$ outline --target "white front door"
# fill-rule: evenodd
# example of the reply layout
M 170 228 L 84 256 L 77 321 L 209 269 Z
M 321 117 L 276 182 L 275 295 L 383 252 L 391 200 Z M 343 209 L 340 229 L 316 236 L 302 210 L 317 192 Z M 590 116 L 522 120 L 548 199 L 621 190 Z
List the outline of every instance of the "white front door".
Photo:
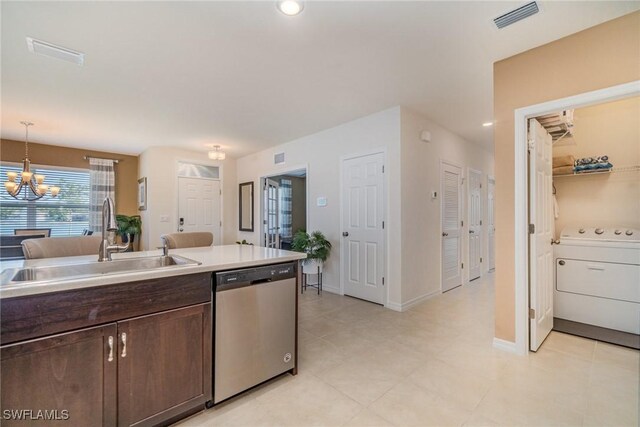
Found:
M 495 271 L 495 179 L 492 177 L 487 177 L 487 221 L 488 243 L 488 271 Z
M 342 164 L 342 180 L 341 199 L 343 226 L 342 263 L 341 273 L 345 294 L 384 305 L 385 299 L 384 276 L 386 258 L 384 246 L 384 153 L 378 153 L 344 160 Z
M 273 179 L 266 178 L 263 183 L 263 194 L 264 212 L 263 216 L 264 236 L 264 244 L 266 247 L 280 249 L 280 243 L 279 220 L 280 213 L 279 198 L 279 183 Z
M 529 235 L 530 259 L 529 257 L 530 277 L 530 350 L 536 351 L 550 332 L 553 326 L 553 252 L 552 248 L 553 228 L 552 163 L 552 137 L 536 119 L 530 119 L 528 137 L 529 145 L 529 222 L 530 226 Z
M 178 231 L 183 232 L 209 232 L 213 233 L 215 246 L 222 244 L 221 228 L 221 204 L 220 181 L 210 179 L 179 177 L 178 182 L 179 213 Z
M 461 171 L 460 167 L 443 162 L 441 165 L 441 203 L 442 255 L 442 291 L 445 292 L 454 288 L 462 284 L 461 241 L 461 231 L 462 225 L 460 204 L 461 182 Z
M 469 280 L 475 280 L 481 276 L 482 250 L 482 201 L 481 192 L 482 185 L 481 181 L 483 173 L 469 168 L 468 187 L 468 246 Z

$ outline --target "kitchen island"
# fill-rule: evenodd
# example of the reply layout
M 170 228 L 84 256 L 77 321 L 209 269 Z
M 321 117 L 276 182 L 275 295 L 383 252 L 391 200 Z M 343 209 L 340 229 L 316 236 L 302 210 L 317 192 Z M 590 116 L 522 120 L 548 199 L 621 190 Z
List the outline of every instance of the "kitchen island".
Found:
M 37 282 L 8 280 L 5 274 L 0 289 L 0 346 L 2 384 L 1 393 L 2 425 L 74 425 L 93 426 L 166 425 L 203 408 L 212 398 L 212 278 L 214 273 L 251 267 L 298 262 L 305 254 L 244 245 L 171 250 L 171 254 L 198 261 L 187 265 L 174 265 L 146 270 L 110 272 L 98 275 L 83 275 Z M 72 272 L 73 266 L 96 261 L 96 255 L 40 260 L 15 261 L 3 263 L 3 268 L 34 269 L 66 267 Z M 159 257 L 161 250 L 114 255 L 114 265 L 120 258 Z

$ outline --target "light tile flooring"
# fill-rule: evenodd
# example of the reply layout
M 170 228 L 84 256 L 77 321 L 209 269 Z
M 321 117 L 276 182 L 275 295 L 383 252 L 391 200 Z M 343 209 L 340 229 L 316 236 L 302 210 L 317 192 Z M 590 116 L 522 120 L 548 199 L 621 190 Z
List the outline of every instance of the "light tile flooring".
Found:
M 319 297 L 312 291 L 303 294 L 300 301 L 300 347 L 299 376 L 285 375 L 226 403 L 196 415 L 181 423 L 180 427 L 203 426 L 382 426 L 530 425 L 539 426 L 563 425 L 638 426 L 638 416 L 640 352 L 559 333 L 552 332 L 539 351 L 525 356 L 516 356 L 492 348 L 494 325 L 494 295 L 491 275 L 484 280 L 459 288 L 429 300 L 406 312 L 398 313 L 370 303 L 325 292 Z

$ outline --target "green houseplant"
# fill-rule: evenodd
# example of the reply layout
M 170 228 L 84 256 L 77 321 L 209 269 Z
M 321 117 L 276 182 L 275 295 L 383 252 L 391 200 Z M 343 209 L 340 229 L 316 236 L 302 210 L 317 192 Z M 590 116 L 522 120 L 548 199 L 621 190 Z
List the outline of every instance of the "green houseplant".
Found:
M 317 274 L 319 267 L 322 272 L 323 263 L 329 258 L 332 246 L 330 242 L 326 238 L 323 233 L 319 231 L 315 231 L 310 234 L 303 230 L 299 230 L 294 236 L 291 248 L 293 251 L 302 252 L 307 254 L 307 259 L 303 261 L 303 271 L 308 274 Z
M 118 225 L 118 233 L 120 236 L 123 243 L 128 243 L 128 235 L 132 236 L 131 237 L 131 245 L 130 250 L 133 250 L 133 247 L 135 240 L 136 235 L 141 235 L 141 226 L 142 224 L 140 215 L 127 216 L 127 215 L 118 214 L 116 217 L 116 221 Z

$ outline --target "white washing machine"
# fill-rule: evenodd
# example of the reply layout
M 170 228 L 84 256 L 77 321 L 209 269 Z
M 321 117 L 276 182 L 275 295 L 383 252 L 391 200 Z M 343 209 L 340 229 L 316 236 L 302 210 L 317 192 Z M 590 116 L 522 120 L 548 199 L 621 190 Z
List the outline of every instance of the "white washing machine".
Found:
M 568 227 L 562 230 L 559 242 L 554 248 L 555 269 L 554 304 L 554 318 L 562 319 L 638 335 L 640 331 L 640 230 L 621 227 L 606 228 Z

